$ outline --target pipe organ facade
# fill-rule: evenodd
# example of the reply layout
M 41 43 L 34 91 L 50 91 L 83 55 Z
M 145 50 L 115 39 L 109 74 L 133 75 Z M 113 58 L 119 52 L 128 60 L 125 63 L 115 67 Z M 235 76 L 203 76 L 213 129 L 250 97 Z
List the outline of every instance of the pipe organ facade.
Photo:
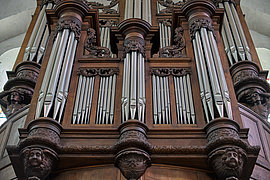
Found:
M 0 128 L 0 137 L 3 143 L 0 147 L 0 179 L 34 179 L 39 180 L 58 179 L 125 179 L 129 180 L 142 179 L 218 179 L 222 180 L 259 179 L 269 178 L 270 158 L 270 124 L 266 121 L 270 111 L 270 87 L 266 80 L 267 72 L 262 70 L 239 5 L 240 0 L 111 0 L 107 1 L 77 0 L 37 0 L 37 11 L 28 30 L 31 36 L 25 38 L 24 43 L 26 48 L 22 48 L 13 72 L 9 72 L 9 79 L 0 95 L 0 103 L 8 118 L 8 122 Z M 4 176 L 2 167 L 8 167 L 10 173 Z M 12 138 L 8 130 L 18 134 Z

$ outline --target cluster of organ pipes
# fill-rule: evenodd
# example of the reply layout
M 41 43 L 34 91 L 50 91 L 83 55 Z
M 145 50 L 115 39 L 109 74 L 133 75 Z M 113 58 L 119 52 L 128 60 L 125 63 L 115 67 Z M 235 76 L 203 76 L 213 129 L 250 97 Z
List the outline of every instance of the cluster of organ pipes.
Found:
M 85 77 L 87 76 L 80 75 L 78 84 L 77 89 L 75 103 L 73 113 L 72 124 L 89 124 L 90 120 L 91 109 L 92 103 L 93 93 L 95 78 L 95 76 L 89 77 Z
M 132 51 L 129 53 L 127 53 L 125 58 L 124 59 L 123 81 L 122 98 L 122 122 L 124 122 L 130 119 L 137 119 L 142 122 L 145 122 L 145 105 L 146 101 L 145 94 L 145 67 L 144 62 L 145 58 L 143 57 L 142 53 L 136 51 Z
M 224 3 L 219 3 L 219 7 L 224 9 L 225 10 L 222 29 L 221 32 L 222 37 L 225 48 L 230 65 L 232 65 L 238 62 L 239 61 L 248 60 L 252 60 L 249 47 L 242 27 L 239 17 L 236 10 L 235 4 L 231 2 L 222 2 Z
M 176 103 L 177 119 L 177 123 L 180 124 L 195 124 L 195 112 L 193 100 L 192 91 L 191 85 L 190 74 L 186 74 L 186 75 L 178 77 L 175 76 L 174 79 L 175 95 Z
M 153 110 L 154 120 L 154 124 L 171 124 L 171 113 L 169 89 L 169 79 L 168 75 L 167 77 L 160 76 L 153 74 L 152 77 L 153 97 Z
M 206 29 L 203 26 L 200 30 L 195 33 L 195 37 L 192 41 L 194 50 L 197 71 L 198 75 L 200 92 L 202 102 L 207 121 L 208 123 L 212 119 L 219 117 L 223 117 L 228 116 L 226 117 L 232 118 L 230 99 L 226 82 L 223 70 L 221 63 L 220 56 L 218 51 L 216 42 L 212 31 Z
M 106 77 L 100 77 L 100 82 L 98 99 L 98 103 L 96 117 L 96 124 L 113 124 L 114 114 L 115 93 L 116 83 L 116 74 Z
M 35 61 L 40 64 L 41 64 L 43 56 L 49 37 L 49 28 L 47 24 L 47 20 L 45 10 L 48 9 L 53 9 L 54 5 L 54 4 L 50 2 L 48 3 L 43 5 L 39 14 L 36 22 L 34 27 L 25 52 L 24 56 L 23 61 Z
M 63 29 L 62 31 L 58 31 L 53 46 L 48 63 L 42 84 L 39 95 L 37 107 L 36 112 L 36 118 L 41 116 L 46 117 L 52 117 L 60 122 L 63 114 L 64 106 L 65 106 L 68 93 L 68 89 L 70 81 L 72 69 L 76 51 L 78 41 L 75 37 L 74 32 L 69 29 Z
M 125 14 L 124 19 L 137 18 L 142 19 L 146 21 L 150 24 L 152 24 L 151 13 L 151 0 L 126 0 L 125 7 Z
M 165 21 L 161 21 L 160 23 L 159 21 L 159 25 L 160 41 L 160 48 L 167 47 L 165 46 L 170 46 L 171 32 L 171 27 L 167 24 L 163 22 Z

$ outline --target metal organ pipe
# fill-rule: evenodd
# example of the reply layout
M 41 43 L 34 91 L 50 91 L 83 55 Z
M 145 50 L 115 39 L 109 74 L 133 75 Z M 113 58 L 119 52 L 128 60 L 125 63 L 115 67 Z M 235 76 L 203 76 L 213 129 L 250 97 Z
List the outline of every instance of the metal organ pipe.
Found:
M 36 62 L 41 64 L 41 62 L 49 36 L 49 32 L 45 10 L 48 9 L 52 9 L 54 5 L 51 3 L 47 3 L 42 6 L 36 22 L 35 24 L 31 35 L 24 55 L 23 61 L 36 61 Z
M 57 29 L 56 36 L 51 53 L 47 67 L 41 87 L 36 112 L 36 118 L 44 116 L 45 117 L 51 117 L 60 122 L 62 118 L 63 113 L 66 102 L 73 64 L 77 47 L 78 42 L 77 37 L 79 32 L 80 26 L 81 21 L 75 17 L 72 21 L 74 24 L 69 27 L 62 26 L 63 22 L 70 21 L 71 16 L 66 17 L 60 17 L 59 22 Z M 77 120 L 80 121 L 81 115 L 84 116 L 85 111 L 82 111 L 83 105 L 77 102 L 77 105 L 75 105 Z M 83 85 L 82 89 L 83 91 L 87 79 L 83 76 L 79 82 Z M 80 95 L 81 96 L 85 95 L 82 92 Z
M 239 61 L 248 60 L 252 60 L 251 54 L 250 51 L 241 23 L 234 3 L 232 2 L 224 2 L 226 1 L 219 3 L 218 6 L 225 9 L 224 19 L 223 24 L 224 28 L 222 33 L 221 33 L 223 40 L 224 45 L 226 51 L 226 47 L 230 46 L 230 54 L 228 50 L 227 51 L 227 56 L 229 60 L 229 62 L 231 66 Z

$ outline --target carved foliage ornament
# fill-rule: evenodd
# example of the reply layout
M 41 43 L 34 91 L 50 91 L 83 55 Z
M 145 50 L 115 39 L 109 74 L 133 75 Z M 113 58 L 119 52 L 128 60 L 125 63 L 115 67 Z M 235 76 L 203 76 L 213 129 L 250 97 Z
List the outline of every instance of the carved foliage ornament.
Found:
M 161 58 L 162 57 L 177 57 L 177 58 L 181 57 L 185 57 L 187 55 L 183 54 L 183 50 L 184 50 L 186 46 L 185 43 L 183 36 L 183 33 L 184 31 L 182 27 L 177 27 L 175 30 L 175 32 L 174 41 L 176 45 L 174 45 L 166 47 L 161 48 L 159 52 Z
M 150 72 L 151 72 L 152 75 L 161 76 L 167 76 L 171 75 L 176 76 L 178 77 L 188 75 L 186 74 L 191 74 L 191 69 L 187 68 L 151 68 Z
M 88 28 L 87 32 L 87 36 L 84 43 L 85 55 L 92 58 L 106 58 L 110 57 L 110 50 L 108 48 L 96 46 L 96 33 L 94 29 L 90 28 Z
M 55 37 L 59 31 L 63 31 L 64 29 L 68 29 L 74 32 L 76 40 L 77 39 L 79 39 L 81 31 L 81 21 L 78 19 L 72 16 L 67 16 L 60 18 L 56 26 L 55 31 Z
M 21 160 L 22 159 L 24 166 L 24 170 L 28 178 L 28 180 L 42 180 L 46 179 L 49 175 L 53 167 L 54 161 L 57 160 L 57 156 L 54 153 L 47 149 L 45 149 L 33 147 L 34 148 L 27 148 L 23 149 L 20 155 Z
M 137 51 L 137 52 L 142 54 L 145 58 L 145 42 L 142 38 L 136 37 L 137 38 L 133 37 L 132 37 L 125 39 L 124 44 L 124 58 L 128 52 L 129 53 L 133 51 Z
M 243 170 L 243 166 L 247 160 L 247 156 L 246 152 L 242 149 L 238 147 L 229 147 L 224 149 L 220 149 L 216 151 L 211 155 L 209 157 L 209 161 L 216 173 L 219 178 L 219 179 L 223 180 L 232 179 L 238 180 L 238 179 L 241 175 Z
M 99 2 L 87 2 L 87 3 L 90 8 L 96 9 L 100 9 L 103 11 L 99 13 L 102 14 L 115 14 L 119 13 L 114 9 L 111 9 L 119 3 L 119 0 L 107 0 L 110 1 L 109 5 L 105 5 Z
M 111 76 L 115 74 L 118 74 L 119 70 L 119 68 L 83 68 L 78 70 L 78 74 L 81 75 L 88 77 L 92 77 L 97 75 L 105 77 Z
M 174 7 L 175 8 L 179 8 L 183 6 L 183 4 L 187 1 L 185 0 L 180 1 L 176 2 L 175 2 L 172 0 L 158 0 L 158 3 L 163 6 L 166 7 L 166 8 L 159 11 L 159 14 L 163 14 L 172 13 Z
M 195 37 L 195 33 L 201 29 L 201 28 L 205 28 L 209 31 L 215 32 L 214 31 L 214 29 L 212 25 L 212 20 L 210 19 L 205 18 L 201 18 L 201 19 L 196 18 L 192 20 L 189 24 L 190 34 L 192 39 L 196 38 Z

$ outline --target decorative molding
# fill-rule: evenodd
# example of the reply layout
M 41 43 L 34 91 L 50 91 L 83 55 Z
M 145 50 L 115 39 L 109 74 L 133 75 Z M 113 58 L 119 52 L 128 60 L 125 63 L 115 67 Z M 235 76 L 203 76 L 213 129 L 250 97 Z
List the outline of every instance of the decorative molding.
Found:
M 209 162 L 213 168 L 217 175 L 219 179 L 226 180 L 230 179 L 231 180 L 236 179 L 234 180 L 238 180 L 242 173 L 244 164 L 246 163 L 247 159 L 247 155 L 245 151 L 241 148 L 233 146 L 231 147 L 230 147 L 219 149 L 213 152 L 208 158 Z
M 111 9 L 118 4 L 119 4 L 119 0 L 107 0 L 110 1 L 109 5 L 105 5 L 99 2 L 87 2 L 88 6 L 93 9 L 98 9 L 103 10 L 99 13 L 102 14 L 118 14 L 118 13 L 115 9 Z
M 48 177 L 52 170 L 54 166 L 55 161 L 58 160 L 58 156 L 54 152 L 50 150 L 45 148 L 36 147 L 32 147 L 30 148 L 25 148 L 21 151 L 20 156 L 21 159 L 24 165 L 24 170 L 28 180 L 44 180 Z
M 94 29 L 90 28 L 88 28 L 87 31 L 87 36 L 84 43 L 85 55 L 92 58 L 106 58 L 110 57 L 110 50 L 108 48 L 96 46 L 96 31 Z
M 151 154 L 201 154 L 199 153 L 205 154 L 206 152 L 206 147 L 204 146 L 175 146 L 172 145 L 168 146 L 151 146 L 151 151 L 150 149 Z
M 88 77 L 92 77 L 97 75 L 105 77 L 111 76 L 115 74 L 118 74 L 119 72 L 119 68 L 81 68 L 78 70 L 78 74 L 81 75 Z
M 171 58 L 174 57 L 178 58 L 180 57 L 184 57 L 187 55 L 183 54 L 183 51 L 185 48 L 186 47 L 184 37 L 183 39 L 183 35 L 184 31 L 182 27 L 180 26 L 175 29 L 174 42 L 177 44 L 170 46 L 161 48 L 159 52 L 160 57 L 167 57 Z
M 191 69 L 187 68 L 151 68 L 150 71 L 151 75 L 162 76 L 167 76 L 171 75 L 179 77 L 184 76 L 188 74 L 191 74 Z
M 209 31 L 212 31 L 214 34 L 214 29 L 212 25 L 212 20 L 209 18 L 204 17 L 202 18 L 196 17 L 198 18 L 195 18 L 190 21 L 189 22 L 189 26 L 191 39 L 194 39 L 195 37 L 196 32 L 200 30 L 201 28 L 205 28 Z
M 176 8 L 180 8 L 185 4 L 186 0 L 175 2 L 171 0 L 158 0 L 158 3 L 163 6 L 167 8 L 163 9 L 160 11 L 159 12 L 160 15 L 171 13 L 172 13 L 173 9 Z
M 68 29 L 74 32 L 76 40 L 77 39 L 81 38 L 80 37 L 81 31 L 81 26 L 82 22 L 80 20 L 73 16 L 63 16 L 65 17 L 61 17 L 58 22 L 55 29 L 55 38 L 58 32 L 63 30 L 64 29 Z
M 123 51 L 124 57 L 125 57 L 127 53 L 130 53 L 132 51 L 137 51 L 137 52 L 142 54 L 145 58 L 145 43 L 144 39 L 137 37 L 128 37 L 130 38 L 126 38 L 124 42 L 124 53 Z

